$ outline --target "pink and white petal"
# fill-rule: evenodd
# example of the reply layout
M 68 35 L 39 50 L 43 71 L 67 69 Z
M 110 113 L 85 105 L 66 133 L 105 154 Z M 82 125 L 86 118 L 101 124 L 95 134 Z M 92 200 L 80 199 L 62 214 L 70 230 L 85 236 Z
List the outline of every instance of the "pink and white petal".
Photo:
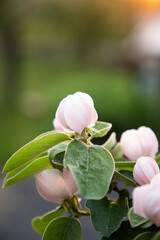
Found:
M 145 154 L 145 156 L 150 156 L 154 158 L 155 157 L 157 152 L 158 152 L 158 141 L 156 136 L 153 131 L 150 128 L 143 126 L 139 128 L 138 129 L 138 133 L 139 139 L 144 150 Z
M 36 186 L 39 193 L 42 197 L 51 202 L 58 203 L 62 203 L 64 199 L 68 197 L 69 194 L 68 194 L 63 177 L 62 173 L 58 170 L 54 169 L 49 169 L 51 170 L 46 170 L 42 172 L 36 176 Z
M 66 128 L 63 126 L 62 126 L 60 122 L 55 118 L 53 121 L 53 125 L 56 131 L 57 130 L 69 133 L 73 132 L 67 128 Z
M 68 168 L 64 168 L 63 171 L 63 177 L 66 185 L 66 189 L 67 189 L 71 197 L 76 193 L 78 189 L 75 181 L 73 176 L 71 172 Z
M 122 134 L 120 141 L 121 142 L 122 150 L 124 154 L 128 159 L 132 161 L 136 161 L 139 157 L 144 156 L 144 152 L 141 145 L 138 137 L 137 130 L 133 129 L 129 130 L 128 130 L 123 133 Z
M 57 109 L 55 118 L 56 118 L 59 123 L 65 128 L 69 130 L 71 130 L 67 124 L 66 122 L 65 115 L 65 111 L 66 105 L 71 96 L 72 95 L 69 95 L 61 101 Z
M 159 189 L 160 189 L 160 173 L 158 173 L 158 174 L 154 176 L 154 177 L 151 181 L 151 185 Z
M 64 130 L 64 128 L 63 127 L 57 119 L 55 118 L 53 121 L 53 125 L 55 130 L 65 131 Z
M 88 103 L 89 104 L 93 107 L 94 107 L 94 103 L 92 98 L 87 94 L 82 92 L 75 92 L 77 93 L 73 94 L 73 96 L 77 96 L 82 100 Z
M 89 118 L 88 117 L 88 109 L 86 107 L 87 104 L 88 106 L 90 105 L 86 103 L 84 106 L 84 104 L 79 97 L 74 97 L 74 99 L 70 99 L 67 103 L 65 108 L 65 112 L 64 112 L 67 125 L 73 130 L 80 134 L 86 126 L 86 118 Z M 88 122 L 90 121 L 87 119 L 87 123 Z
M 155 223 L 158 228 L 160 225 L 160 203 L 159 205 L 160 201 L 160 190 L 156 188 L 153 188 L 148 194 L 144 200 L 144 212 L 148 219 L 154 223 Z
M 146 178 L 146 177 L 143 172 L 140 166 L 138 166 L 140 165 L 136 163 L 135 168 L 134 166 L 133 176 L 135 181 L 140 185 L 144 185 L 150 182 L 147 181 L 149 180 L 147 179 Z
M 90 121 L 86 127 L 93 127 L 98 119 L 98 115 L 96 110 L 94 109 L 96 108 L 90 107 L 90 109 L 88 109 L 88 113 L 90 118 Z
M 158 165 L 155 160 L 149 157 L 139 157 L 134 168 L 133 174 L 136 181 L 141 185 L 150 183 L 150 182 L 155 175 L 159 173 L 159 169 Z
M 144 201 L 146 197 L 150 192 L 152 190 L 152 186 L 149 184 L 147 185 L 143 185 L 145 186 L 136 187 L 133 191 L 133 195 L 132 193 L 133 199 L 133 203 L 134 213 L 144 218 L 148 218 L 147 217 L 144 211 Z

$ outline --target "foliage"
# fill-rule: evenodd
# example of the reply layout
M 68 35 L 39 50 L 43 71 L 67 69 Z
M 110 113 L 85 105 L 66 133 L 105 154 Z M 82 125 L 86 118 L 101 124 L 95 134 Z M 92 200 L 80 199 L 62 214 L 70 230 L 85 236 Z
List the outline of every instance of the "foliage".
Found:
M 94 228 L 103 236 L 102 240 L 109 239 L 115 240 L 122 239 L 127 240 L 132 239 L 136 240 L 151 239 L 156 240 L 159 236 L 159 232 L 156 233 L 157 228 L 151 225 L 149 221 L 140 217 L 134 213 L 134 209 L 130 208 L 131 202 L 128 191 L 124 189 L 119 191 L 117 183 L 122 182 L 125 187 L 133 187 L 137 186 L 133 178 L 133 168 L 136 162 L 130 162 L 123 158 L 117 158 L 112 156 L 112 151 L 118 144 L 117 156 L 121 156 L 121 149 L 114 133 L 103 145 L 94 145 L 92 140 L 97 137 L 101 137 L 107 134 L 111 127 L 111 123 L 97 122 L 93 128 L 89 129 L 87 128 L 83 130 L 82 134 L 68 133 L 63 133 L 59 131 L 52 131 L 44 133 L 40 135 L 13 154 L 4 167 L 3 172 L 7 174 L 4 180 L 3 187 L 14 184 L 19 181 L 25 179 L 46 169 L 56 168 L 62 171 L 64 167 L 69 168 L 76 182 L 78 188 L 82 197 L 87 200 L 85 209 L 82 209 L 80 202 L 76 195 L 71 198 L 65 199 L 59 207 L 52 211 L 32 220 L 32 226 L 37 232 L 43 235 L 42 240 L 58 239 L 63 240 L 82 240 L 82 232 L 81 225 L 78 218 L 88 216 L 90 216 Z M 118 194 L 118 200 L 110 199 L 107 195 L 115 190 Z M 125 221 L 128 215 L 129 221 Z M 159 163 L 159 156 L 157 160 Z

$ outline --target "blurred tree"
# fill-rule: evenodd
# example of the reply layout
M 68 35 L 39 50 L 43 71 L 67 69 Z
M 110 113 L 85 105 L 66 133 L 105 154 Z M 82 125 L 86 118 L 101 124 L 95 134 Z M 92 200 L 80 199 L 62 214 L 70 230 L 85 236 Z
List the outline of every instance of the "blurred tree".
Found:
M 39 13 L 40 15 L 47 24 L 52 24 L 52 29 L 56 38 L 58 36 L 62 39 L 66 40 L 66 43 L 69 43 L 75 55 L 78 59 L 83 61 L 89 53 L 95 51 L 97 46 L 105 46 L 109 43 L 113 46 L 115 42 L 119 44 L 128 31 L 131 25 L 131 7 L 129 4 L 125 4 L 123 0 L 105 1 L 107 0 L 75 0 L 77 1 L 70 0 L 66 1 L 62 0 L 49 0 L 47 1 L 42 1 L 41 4 L 42 4 Z
M 14 105 L 16 105 L 18 98 L 20 88 L 20 84 L 21 52 L 21 34 L 20 28 L 21 30 L 22 19 L 19 18 L 18 10 L 19 10 L 17 1 L 7 0 L 1 0 L 0 13 L 0 32 L 2 44 L 3 53 L 4 65 L 4 105 L 5 109 L 10 109 L 14 107 Z

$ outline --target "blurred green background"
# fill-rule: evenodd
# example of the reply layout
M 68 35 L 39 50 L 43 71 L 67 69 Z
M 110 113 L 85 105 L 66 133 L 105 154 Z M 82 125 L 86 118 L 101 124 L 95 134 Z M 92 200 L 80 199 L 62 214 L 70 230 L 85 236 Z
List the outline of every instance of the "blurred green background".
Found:
M 70 0 L 66 1 L 62 0 L 30 0 L 26 1 L 22 0 L 1 0 L 0 7 L 0 106 L 1 110 L 0 125 L 1 138 L 0 165 L 2 166 L 12 153 L 29 141 L 38 135 L 54 128 L 52 123 L 58 103 L 67 95 L 79 91 L 83 91 L 91 95 L 94 100 L 97 111 L 99 116 L 99 120 L 110 122 L 113 124 L 113 130 L 117 132 L 118 140 L 123 131 L 130 128 L 136 128 L 142 125 L 148 126 L 152 128 L 160 140 L 159 122 L 160 110 L 159 94 L 160 92 L 160 75 L 151 70 L 141 67 L 146 58 L 135 56 L 135 53 L 126 40 L 142 17 L 158 15 L 159 5 L 148 0 L 140 3 L 136 1 L 115 0 L 111 1 L 103 0 Z M 152 56 L 148 58 L 154 59 L 156 63 L 160 60 Z

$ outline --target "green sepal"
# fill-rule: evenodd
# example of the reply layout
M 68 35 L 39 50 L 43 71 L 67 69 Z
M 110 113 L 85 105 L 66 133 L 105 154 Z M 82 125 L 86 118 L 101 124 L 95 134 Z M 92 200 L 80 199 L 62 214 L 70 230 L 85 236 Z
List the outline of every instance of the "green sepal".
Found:
M 108 140 L 103 144 L 103 148 L 104 147 L 108 150 L 110 150 L 114 148 L 117 142 L 116 138 L 116 134 L 114 131 L 110 136 Z
M 136 162 L 129 161 L 131 162 L 127 161 L 115 161 L 115 166 L 117 171 L 125 170 L 132 171 L 133 171 L 134 165 L 135 167 Z
M 63 161 L 65 152 L 67 147 L 68 141 L 63 141 L 65 142 L 62 142 L 56 145 L 50 149 L 49 148 L 48 154 L 49 158 L 51 162 L 51 163 L 55 163 L 61 165 L 63 165 Z
M 122 150 L 121 145 L 122 144 L 118 143 L 117 144 L 111 151 L 112 156 L 113 154 L 114 159 L 119 159 L 123 157 L 123 153 Z
M 133 173 L 134 172 L 123 170 L 119 172 L 117 171 L 115 171 L 113 178 L 113 180 L 118 181 L 119 181 L 125 184 L 125 186 L 129 186 L 136 187 L 137 185 L 133 178 Z
M 144 232 L 135 237 L 133 240 L 151 240 L 151 239 L 154 235 L 156 233 L 148 231 L 146 232 Z
M 90 128 L 92 130 L 93 134 L 92 133 L 91 139 L 97 137 L 102 137 L 106 135 L 110 129 L 111 129 L 112 125 L 111 123 L 101 122 L 102 121 L 98 121 L 96 122 L 94 127 Z
M 140 226 L 145 223 L 149 221 L 148 220 L 144 218 L 143 218 L 140 216 L 134 213 L 134 211 L 133 207 L 129 210 L 128 214 L 128 218 L 132 228 L 134 228 Z

